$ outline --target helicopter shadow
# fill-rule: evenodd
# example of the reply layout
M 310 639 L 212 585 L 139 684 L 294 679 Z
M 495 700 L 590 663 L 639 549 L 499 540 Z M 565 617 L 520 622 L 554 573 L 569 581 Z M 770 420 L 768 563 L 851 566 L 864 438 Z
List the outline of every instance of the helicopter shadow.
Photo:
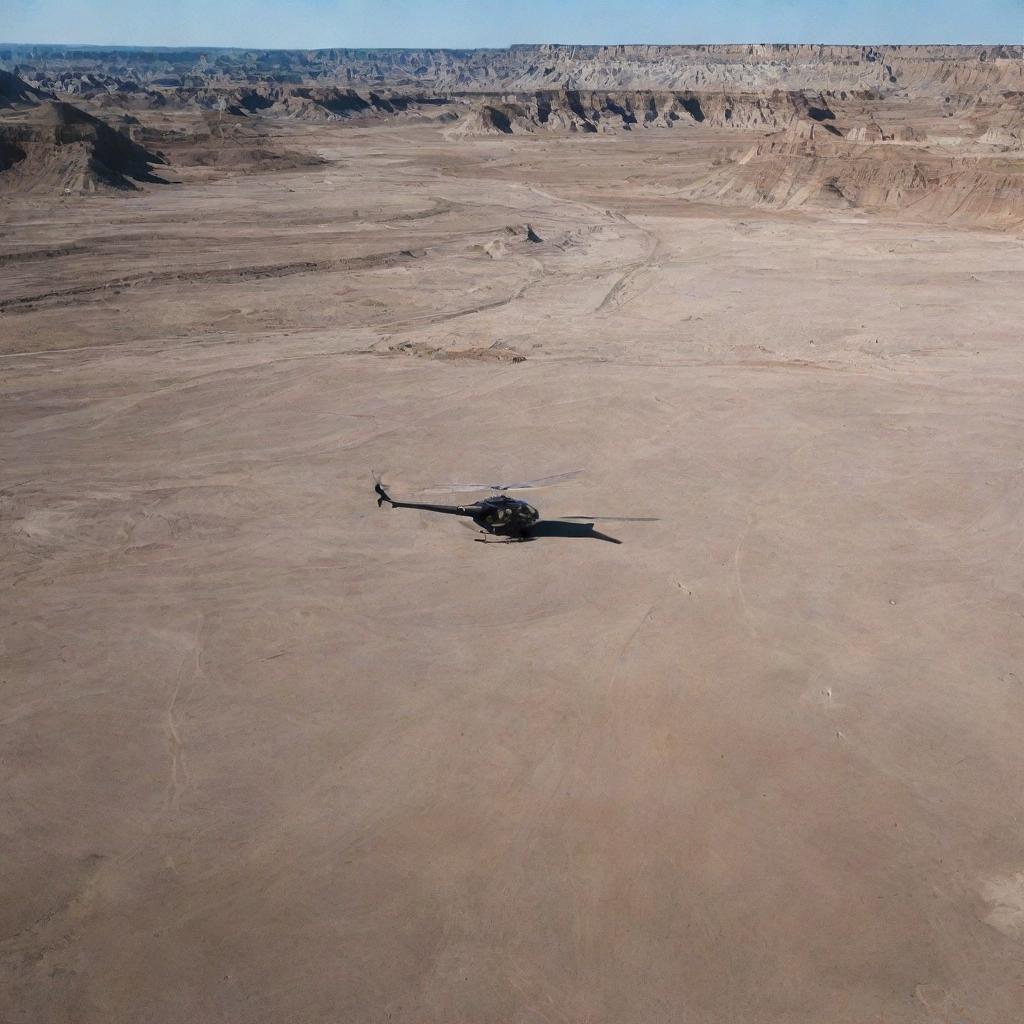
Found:
M 621 540 L 596 530 L 593 523 L 584 522 L 576 523 L 560 521 L 542 521 L 536 523 L 530 527 L 527 536 L 528 540 L 551 538 L 574 539 L 594 539 L 616 544 L 623 544 Z

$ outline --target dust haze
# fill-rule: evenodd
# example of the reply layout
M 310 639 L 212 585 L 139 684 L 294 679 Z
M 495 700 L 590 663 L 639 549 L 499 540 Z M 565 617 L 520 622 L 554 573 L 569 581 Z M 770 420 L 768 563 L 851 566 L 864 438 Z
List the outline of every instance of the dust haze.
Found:
M 1024 1006 L 1024 584 L 1024 348 L 1024 55 L 1018 47 L 527 46 L 495 51 L 155 51 L 0 45 L 0 305 L 2 606 L 0 1018 L 12 1024 L 239 1022 L 859 1024 L 1011 1024 Z M 570 475 L 529 497 L 544 518 L 629 516 L 653 521 L 592 521 L 620 545 L 565 530 L 519 544 L 480 544 L 451 517 L 376 507 L 371 470 L 407 500 L 450 483 Z

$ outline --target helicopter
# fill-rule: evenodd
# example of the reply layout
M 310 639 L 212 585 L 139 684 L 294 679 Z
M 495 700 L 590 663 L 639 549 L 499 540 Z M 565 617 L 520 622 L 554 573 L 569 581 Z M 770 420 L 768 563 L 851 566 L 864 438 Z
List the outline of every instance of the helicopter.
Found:
M 617 544 L 623 542 L 595 529 L 592 520 L 639 521 L 656 521 L 653 517 L 564 516 L 556 520 L 542 521 L 537 509 L 522 499 L 511 497 L 507 492 L 545 487 L 577 477 L 582 471 L 575 470 L 532 480 L 509 483 L 452 484 L 436 489 L 448 493 L 462 491 L 470 492 L 491 491 L 489 495 L 470 504 L 448 505 L 394 500 L 386 490 L 379 476 L 373 474 L 378 507 L 388 504 L 393 508 L 409 508 L 458 516 L 471 520 L 474 528 L 494 537 L 495 541 L 485 537 L 475 538 L 480 542 L 523 542 L 545 537 L 589 537 Z

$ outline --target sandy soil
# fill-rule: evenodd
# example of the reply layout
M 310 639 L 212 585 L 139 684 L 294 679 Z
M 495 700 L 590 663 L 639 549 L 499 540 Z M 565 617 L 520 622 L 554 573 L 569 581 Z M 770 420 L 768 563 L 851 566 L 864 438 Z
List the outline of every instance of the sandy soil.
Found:
M 1022 243 L 1017 234 L 926 227 L 852 213 L 818 217 L 693 205 L 679 196 L 741 132 L 678 129 L 663 136 L 447 140 L 433 127 L 333 130 L 302 128 L 329 163 L 282 174 L 199 181 L 128 197 L 6 200 L 0 207 L 3 603 L 0 1017 L 9 1024 L 239 1022 L 693 1022 L 697 1024 L 1011 1024 L 1024 1002 L 1024 629 Z M 573 538 L 484 546 L 450 519 L 375 507 L 371 467 L 402 497 L 441 481 L 586 471 L 535 498 L 543 514 L 660 516 L 655 523 L 602 524 L 621 546 Z

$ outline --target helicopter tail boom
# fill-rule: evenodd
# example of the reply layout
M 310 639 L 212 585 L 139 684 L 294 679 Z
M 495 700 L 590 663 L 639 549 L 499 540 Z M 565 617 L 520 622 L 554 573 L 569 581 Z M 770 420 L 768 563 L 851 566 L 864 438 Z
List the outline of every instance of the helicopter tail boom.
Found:
M 407 508 L 461 516 L 473 516 L 475 511 L 472 507 L 434 504 L 399 501 L 395 501 L 389 497 L 387 499 L 393 508 Z
M 462 516 L 474 516 L 474 507 L 433 504 L 399 501 L 394 500 L 385 489 L 379 476 L 373 473 L 374 483 L 374 491 L 377 496 L 377 503 L 379 508 L 386 502 L 393 508 L 410 508 Z

